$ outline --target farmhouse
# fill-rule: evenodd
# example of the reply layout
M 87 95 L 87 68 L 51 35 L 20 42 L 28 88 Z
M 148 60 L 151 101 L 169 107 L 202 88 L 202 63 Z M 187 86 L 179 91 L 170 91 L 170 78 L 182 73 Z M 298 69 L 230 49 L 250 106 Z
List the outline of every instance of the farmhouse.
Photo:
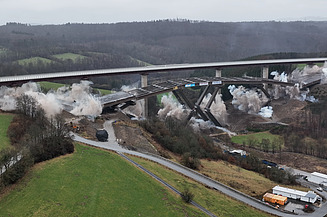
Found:
M 273 194 L 275 194 L 283 196 L 294 199 L 297 199 L 305 202 L 314 203 L 318 200 L 321 200 L 321 198 L 316 194 L 312 191 L 310 191 L 306 192 L 292 189 L 278 186 L 275 186 L 273 189 Z
M 308 181 L 311 182 L 318 184 L 325 183 L 327 183 L 327 175 L 325 174 L 320 173 L 316 172 L 313 172 L 313 174 L 312 172 L 308 178 Z

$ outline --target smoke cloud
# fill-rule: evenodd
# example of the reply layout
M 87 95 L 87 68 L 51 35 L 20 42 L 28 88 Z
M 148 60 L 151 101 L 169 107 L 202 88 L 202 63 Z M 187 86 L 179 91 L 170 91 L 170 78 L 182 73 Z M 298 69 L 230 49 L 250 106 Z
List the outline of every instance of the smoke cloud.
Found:
M 224 125 L 227 123 L 227 113 L 225 104 L 221 97 L 222 96 L 221 94 L 217 94 L 214 101 L 211 106 L 210 109 L 211 112 L 219 122 L 220 123 Z M 209 93 L 203 100 L 200 106 L 203 110 L 205 107 L 208 103 L 212 95 Z
M 186 118 L 189 112 L 187 109 L 185 109 L 183 105 L 178 102 L 177 100 L 173 98 L 171 93 L 167 95 L 165 95 L 161 98 L 161 102 L 163 106 L 163 108 L 158 111 L 158 114 L 159 118 L 164 119 L 167 117 L 173 117 L 177 119 L 182 120 Z
M 258 114 L 263 105 L 267 103 L 268 102 L 268 98 L 264 95 L 262 91 L 258 89 L 246 89 L 245 87 L 241 86 L 237 87 L 237 89 L 235 85 L 230 85 L 228 88 L 230 92 L 233 97 L 232 103 L 236 109 L 246 112 L 250 114 Z
M 237 134 L 228 130 L 228 129 L 221 127 L 216 126 L 210 121 L 205 121 L 201 119 L 197 119 L 193 117 L 190 120 L 190 125 L 196 132 L 200 132 L 201 129 L 206 129 L 215 128 L 227 133 L 230 136 L 236 136 Z
M 145 100 L 137 100 L 135 105 L 134 106 L 130 106 L 124 109 L 124 111 L 128 113 L 133 115 L 138 118 L 144 117 L 143 113 L 144 101 Z M 123 85 L 121 88 L 121 90 L 126 92 L 130 90 L 135 89 L 138 87 L 138 83 L 133 84 L 135 85 L 126 86 L 128 85 Z
M 97 116 L 101 114 L 102 110 L 102 106 L 100 101 L 91 93 L 92 89 L 90 86 L 93 83 L 89 81 L 82 81 L 78 84 L 74 83 L 71 87 L 64 87 L 58 88 L 58 89 L 54 94 L 58 100 L 69 105 L 73 107 L 73 109 L 69 112 L 75 115 L 82 115 Z
M 187 109 L 182 105 L 173 97 L 171 93 L 162 97 L 161 101 L 163 108 L 158 111 L 158 115 L 161 119 L 165 119 L 167 117 L 173 117 L 180 120 L 184 120 L 188 115 L 190 113 L 190 109 Z M 221 94 L 217 94 L 215 100 L 212 104 L 210 108 L 211 113 L 214 115 L 221 124 L 226 124 L 227 114 L 226 107 L 221 97 Z M 215 126 L 211 121 L 206 121 L 192 117 L 189 123 L 192 128 L 196 131 L 199 132 L 204 129 L 216 128 L 228 133 L 230 135 L 236 135 L 235 133 L 231 132 L 225 128 Z M 206 105 L 211 97 L 211 94 L 208 94 L 203 100 L 200 106 L 203 110 Z
M 75 115 L 85 115 L 96 116 L 100 115 L 102 111 L 102 107 L 100 101 L 95 98 L 91 93 L 91 89 L 90 86 L 91 82 L 87 81 L 81 81 L 80 84 L 74 84 L 70 87 L 62 87 L 55 91 L 50 92 L 46 94 L 42 93 L 38 84 L 32 82 L 24 84 L 20 87 L 12 88 L 6 87 L 4 86 L 0 87 L 0 109 L 7 111 L 11 111 L 16 109 L 16 102 L 17 98 L 25 94 L 32 97 L 36 100 L 38 104 L 45 112 L 48 118 L 60 113 L 66 105 L 72 107 L 71 113 Z
M 312 66 L 308 66 L 308 65 L 301 69 L 298 68 L 294 70 L 293 71 L 291 74 L 291 78 L 294 82 L 295 81 L 301 82 L 301 78 L 303 78 L 305 76 L 311 76 L 317 74 L 322 74 L 322 71 L 323 67 L 320 67 L 316 65 Z
M 271 118 L 273 113 L 273 108 L 271 106 L 267 106 L 262 108 L 261 107 L 259 114 L 260 115 L 267 118 Z
M 301 91 L 299 83 L 296 83 L 293 87 L 287 86 L 288 87 L 283 87 L 279 85 L 273 85 L 273 88 L 268 90 L 270 95 L 275 99 L 277 99 L 287 97 L 291 99 L 295 99 L 297 100 L 304 101 L 317 102 L 318 100 L 313 97 L 308 95 L 309 93 L 309 89 Z M 281 75 L 277 71 L 271 72 L 271 75 L 274 75 L 274 79 L 280 81 L 284 82 L 288 82 L 290 80 L 295 80 L 301 82 L 301 78 L 303 79 L 302 75 L 303 76 L 307 76 L 315 74 L 320 74 L 322 70 L 319 67 L 316 66 L 312 67 L 306 67 L 302 70 L 296 69 L 292 72 L 292 77 L 288 76 L 284 71 Z

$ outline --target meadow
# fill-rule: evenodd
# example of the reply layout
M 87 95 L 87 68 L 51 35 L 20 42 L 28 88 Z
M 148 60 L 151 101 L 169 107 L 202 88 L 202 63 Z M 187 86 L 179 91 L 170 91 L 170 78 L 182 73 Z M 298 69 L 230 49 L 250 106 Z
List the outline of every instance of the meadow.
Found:
M 75 62 L 79 59 L 83 59 L 87 57 L 82 55 L 71 53 L 64 53 L 62 54 L 58 54 L 51 56 L 57 59 L 64 60 L 62 61 L 69 60 L 73 60 L 71 61 Z
M 33 58 L 29 58 L 18 60 L 17 63 L 21 65 L 27 65 L 29 64 L 36 65 L 40 62 L 45 63 L 43 64 L 48 64 L 52 62 L 52 60 L 46 58 L 40 57 L 31 57 Z
M 252 146 L 256 148 L 262 148 L 261 145 L 263 139 L 265 139 L 269 140 L 268 149 L 271 150 L 272 148 L 272 144 L 277 141 L 278 141 L 281 143 L 281 147 L 284 147 L 283 140 L 280 136 L 271 134 L 270 132 L 257 132 L 259 133 L 255 133 L 240 135 L 232 137 L 231 140 L 232 142 L 237 144 L 250 146 L 248 142 L 253 141 L 253 145 Z M 274 148 L 276 152 L 277 148 L 277 146 Z
M 65 84 L 57 83 L 53 82 L 41 81 L 43 82 L 38 82 L 40 85 L 41 89 L 45 91 L 46 92 L 47 92 L 52 89 L 52 90 L 56 90 L 61 87 L 65 86 Z M 110 90 L 94 88 L 94 90 L 98 91 L 100 94 L 101 95 L 105 95 L 113 93 L 114 92 Z
M 93 216 L 185 216 L 206 216 L 194 207 L 183 202 L 181 198 L 149 176 L 114 153 L 101 150 L 82 145 L 76 144 L 76 150 L 74 154 L 64 156 L 36 165 L 32 169 L 11 191 L 9 190 L 2 195 L 0 201 L 0 216 Z
M 156 163 L 143 159 L 135 157 L 129 156 L 129 157 L 164 180 L 177 189 L 182 192 L 183 190 L 188 189 L 194 194 L 194 201 L 196 202 L 213 213 L 217 216 L 232 216 L 236 217 L 238 216 L 242 217 L 245 216 L 249 217 L 264 216 L 269 216 L 271 215 L 262 212 L 233 199 L 215 190 L 206 187 L 174 171 L 168 169 Z
M 2 150 L 4 148 L 9 147 L 10 143 L 10 141 L 7 135 L 7 130 L 14 116 L 15 115 L 9 114 L 0 114 L 0 150 Z

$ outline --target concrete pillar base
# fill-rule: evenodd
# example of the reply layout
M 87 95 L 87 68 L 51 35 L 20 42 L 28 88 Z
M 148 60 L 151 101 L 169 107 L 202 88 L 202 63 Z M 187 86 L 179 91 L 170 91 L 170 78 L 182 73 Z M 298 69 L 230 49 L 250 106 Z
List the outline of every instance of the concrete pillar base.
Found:
M 148 99 L 146 98 L 143 99 L 143 103 L 142 110 L 143 118 L 147 118 L 148 116 Z M 148 75 L 146 74 L 142 74 L 141 77 L 141 85 L 142 89 L 143 87 L 147 87 L 148 85 Z
M 222 77 L 222 70 L 220 69 L 216 69 L 216 76 L 214 77 Z
M 262 78 L 264 79 L 268 79 L 269 75 L 269 70 L 268 66 L 264 66 L 262 69 Z M 266 83 L 262 84 L 265 85 L 262 87 L 266 90 L 267 90 L 267 86 L 268 87 Z

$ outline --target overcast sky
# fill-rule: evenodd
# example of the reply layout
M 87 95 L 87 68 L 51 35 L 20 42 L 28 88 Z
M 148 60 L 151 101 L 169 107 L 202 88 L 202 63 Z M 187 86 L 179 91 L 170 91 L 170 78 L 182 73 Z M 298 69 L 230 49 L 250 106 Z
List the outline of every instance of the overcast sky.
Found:
M 146 21 L 164 19 L 174 19 L 178 18 L 194 20 L 221 21 L 219 22 L 238 21 L 263 21 L 272 20 L 281 21 L 308 20 L 327 20 L 327 0 L 0 0 L 0 26 L 8 22 L 16 22 L 32 24 L 62 24 L 70 22 L 73 23 L 110 23 L 136 21 Z

